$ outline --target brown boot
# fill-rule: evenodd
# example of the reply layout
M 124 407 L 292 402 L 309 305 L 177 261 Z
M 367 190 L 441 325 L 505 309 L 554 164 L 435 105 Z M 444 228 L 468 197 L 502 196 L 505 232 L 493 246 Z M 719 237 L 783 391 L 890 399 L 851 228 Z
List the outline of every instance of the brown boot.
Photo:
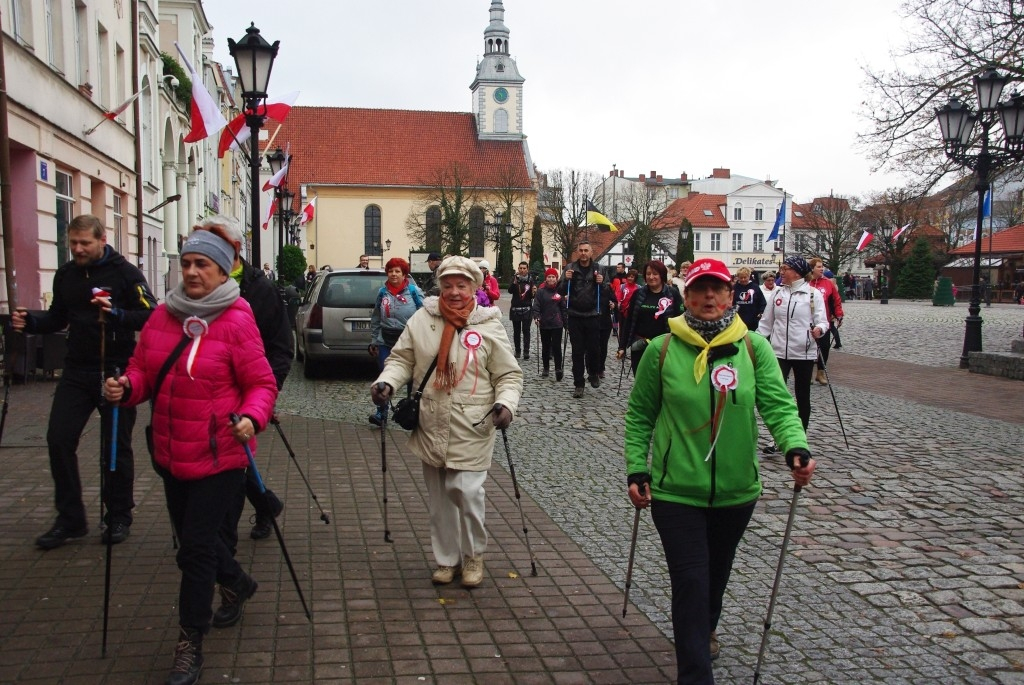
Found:
M 815 379 L 819 384 L 824 385 L 828 385 L 828 381 L 826 377 L 823 369 L 818 369 L 816 373 Z

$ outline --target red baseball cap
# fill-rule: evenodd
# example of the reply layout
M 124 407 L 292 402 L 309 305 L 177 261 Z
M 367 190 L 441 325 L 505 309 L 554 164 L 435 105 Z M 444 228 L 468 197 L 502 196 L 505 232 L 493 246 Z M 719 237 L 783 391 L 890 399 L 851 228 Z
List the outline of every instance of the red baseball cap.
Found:
M 732 283 L 732 276 L 724 263 L 718 260 L 709 258 L 703 258 L 694 262 L 686 273 L 684 280 L 684 287 L 688 287 L 692 282 L 699 278 L 707 276 L 716 278 L 727 283 Z

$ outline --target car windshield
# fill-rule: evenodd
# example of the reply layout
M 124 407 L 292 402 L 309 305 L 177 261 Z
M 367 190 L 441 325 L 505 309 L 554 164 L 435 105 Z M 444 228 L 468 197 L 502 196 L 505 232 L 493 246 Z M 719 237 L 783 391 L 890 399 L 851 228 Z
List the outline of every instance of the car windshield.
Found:
M 372 274 L 362 275 L 336 274 L 330 276 L 325 284 L 321 298 L 321 304 L 326 307 L 351 308 L 366 308 L 374 306 L 378 292 L 385 280 L 384 275 Z

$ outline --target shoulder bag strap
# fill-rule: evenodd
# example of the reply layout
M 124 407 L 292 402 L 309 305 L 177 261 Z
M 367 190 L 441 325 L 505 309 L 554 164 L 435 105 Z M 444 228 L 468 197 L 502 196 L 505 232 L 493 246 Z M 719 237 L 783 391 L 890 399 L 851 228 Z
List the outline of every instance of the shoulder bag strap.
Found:
M 428 379 L 433 372 L 436 367 L 438 360 L 437 354 L 432 361 L 427 371 L 422 380 L 420 385 L 415 394 L 418 396 L 422 395 L 424 389 Z
M 157 375 L 151 395 L 151 408 L 155 406 L 155 402 L 159 391 L 166 376 L 177 359 L 181 354 L 191 338 L 183 334 L 182 338 L 164 363 Z

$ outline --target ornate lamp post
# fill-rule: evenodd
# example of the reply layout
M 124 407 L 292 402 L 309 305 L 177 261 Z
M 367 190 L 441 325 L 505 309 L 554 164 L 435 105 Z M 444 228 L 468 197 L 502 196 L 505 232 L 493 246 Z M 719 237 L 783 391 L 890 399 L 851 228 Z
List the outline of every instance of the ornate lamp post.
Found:
M 285 229 L 288 214 L 291 209 L 291 198 L 295 196 L 287 191 L 286 182 L 282 181 L 274 190 L 275 197 L 278 209 L 278 257 L 284 245 Z M 291 156 L 283 152 L 278 146 L 273 153 L 268 153 L 266 157 L 272 176 L 276 176 L 286 163 L 290 163 Z M 279 272 L 281 266 L 277 265 Z
M 504 273 L 506 265 L 503 260 L 504 255 L 508 257 L 507 261 L 511 262 L 511 234 L 514 227 L 512 223 L 505 220 L 505 213 L 501 212 L 494 215 L 494 219 L 492 223 L 485 222 L 484 226 L 488 233 L 488 238 L 494 241 L 496 245 L 496 256 L 495 273 L 497 277 L 504 278 L 512 274 Z
M 249 259 L 254 265 L 261 266 L 259 230 L 261 219 L 259 203 L 259 181 L 260 159 L 258 152 L 259 144 L 259 132 L 266 114 L 267 88 L 272 67 L 278 51 L 279 41 L 275 41 L 272 45 L 260 36 L 260 32 L 252 23 L 243 38 L 237 42 L 228 38 L 229 53 L 235 61 L 243 98 L 245 102 L 246 123 L 250 130 L 251 218 L 252 242 Z M 262 101 L 262 113 L 260 107 Z
M 980 314 L 981 237 L 984 212 L 984 199 L 996 172 L 1012 163 L 1024 159 L 1024 96 L 1014 93 L 1007 102 L 999 102 L 1003 89 L 1010 80 L 991 67 L 983 73 L 974 76 L 974 86 L 978 101 L 977 115 L 966 105 L 955 98 L 936 112 L 947 157 L 975 172 L 978 201 L 971 299 L 965 325 L 965 336 L 959 368 L 968 368 L 970 351 L 982 351 L 982 321 Z M 1003 136 L 1002 145 L 991 145 L 989 134 L 998 117 L 1001 122 Z M 982 129 L 977 136 L 974 132 L 975 126 L 980 123 Z M 973 150 L 979 143 L 980 151 Z

